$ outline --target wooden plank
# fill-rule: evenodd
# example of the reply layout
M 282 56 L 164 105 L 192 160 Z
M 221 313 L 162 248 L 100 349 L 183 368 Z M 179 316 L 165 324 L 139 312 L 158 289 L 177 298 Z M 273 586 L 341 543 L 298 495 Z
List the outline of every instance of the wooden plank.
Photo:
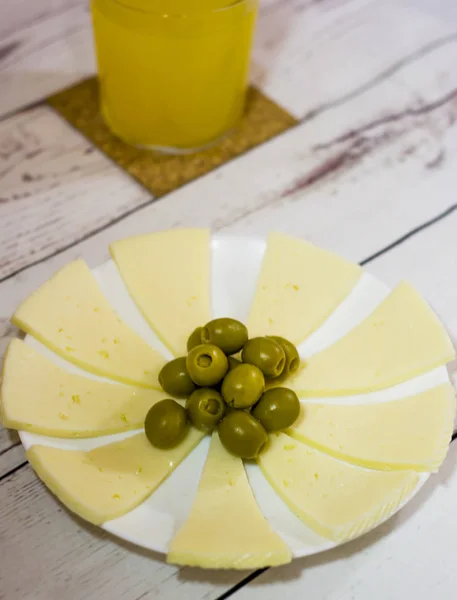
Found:
M 54 497 L 45 491 L 44 487 L 34 474 L 31 467 L 27 466 L 4 479 L 0 486 L 0 535 L 3 550 L 0 565 L 0 588 L 4 599 L 34 598 L 32 600 L 82 599 L 110 600 L 117 598 L 132 600 L 159 598 L 166 600 L 200 600 L 214 598 L 240 579 L 240 574 L 235 572 L 205 572 L 195 569 L 178 569 L 163 562 L 161 556 L 132 546 L 115 538 L 69 514 Z M 21 571 L 16 570 L 19 564 L 23 566 Z
M 256 163 L 251 163 L 252 155 L 244 158 L 248 165 L 228 165 L 218 174 L 202 179 L 170 196 L 166 202 L 157 203 L 94 237 L 2 284 L 1 293 L 7 303 L 15 302 L 29 285 L 35 288 L 36 278 L 46 278 L 57 266 L 76 256 L 84 256 L 94 265 L 107 254 L 107 241 L 142 230 L 202 222 L 229 231 L 249 231 L 254 222 L 253 215 L 261 214 L 261 229 L 255 227 L 254 232 L 263 233 L 279 224 L 282 229 L 297 233 L 297 227 L 290 218 L 284 219 L 280 216 L 293 205 L 295 215 L 301 225 L 301 233 L 309 233 L 316 243 L 327 245 L 358 260 L 389 243 L 398 235 L 435 215 L 438 209 L 447 207 L 452 189 L 453 161 L 431 171 L 429 187 L 441 193 L 435 193 L 436 203 L 430 203 L 428 194 L 405 193 L 414 179 L 422 176 L 424 181 L 428 180 L 429 172 L 413 154 L 404 163 L 392 161 L 394 167 L 387 171 L 385 183 L 390 182 L 391 189 L 388 200 L 383 205 L 384 213 L 375 232 L 370 225 L 374 213 L 380 202 L 380 196 L 372 193 L 372 171 L 361 164 L 352 172 L 359 182 L 359 195 L 354 195 L 352 186 L 348 185 L 347 196 L 338 202 L 331 192 L 336 182 L 315 188 L 305 188 L 272 204 L 260 205 L 254 184 L 249 188 L 250 173 L 261 164 L 271 166 L 278 157 L 275 149 L 274 155 L 262 154 L 269 148 L 264 147 Z M 87 598 L 96 597 L 95 586 L 101 586 L 95 573 L 104 572 L 111 582 L 102 579 L 102 592 L 113 595 L 124 589 L 117 578 L 117 561 L 128 562 L 133 574 L 127 585 L 141 588 L 136 597 L 150 589 L 150 597 L 160 592 L 162 597 L 179 598 L 181 592 L 196 598 L 213 598 L 240 579 L 231 579 L 222 585 L 216 574 L 208 587 L 204 587 L 206 574 L 195 573 L 190 575 L 190 589 L 185 575 L 161 571 L 163 565 L 112 544 L 106 545 L 105 538 L 78 524 L 64 512 L 57 512 L 55 501 L 33 477 L 26 468 L 16 472 L 12 477 L 26 477 L 21 473 L 28 472 L 27 479 L 19 479 L 14 494 L 5 483 L 0 490 L 0 497 L 6 487 L 6 498 L 12 497 L 16 506 L 18 494 L 22 497 L 21 515 L 12 514 L 9 522 L 15 524 L 4 533 L 15 535 L 16 523 L 33 522 L 26 531 L 20 530 L 15 538 L 7 538 L 14 557 L 23 556 L 22 563 L 32 570 L 32 575 L 19 583 L 7 566 L 4 577 L 8 588 L 27 597 L 37 585 L 38 574 L 34 568 L 36 547 L 48 548 L 40 564 L 41 573 L 48 569 L 52 576 L 47 578 L 43 594 L 59 596 L 62 582 L 81 560 L 84 566 L 76 568 L 74 593 L 70 598 L 77 598 L 83 580 Z M 215 205 L 202 206 L 197 215 L 192 199 L 212 196 Z M 252 203 L 251 215 L 240 219 L 239 210 L 246 209 L 248 197 Z M 402 140 L 402 144 L 388 146 L 394 158 L 408 140 Z M 23 457 L 15 456 L 8 468 L 15 468 Z M 268 196 L 268 185 L 264 183 L 263 197 Z M 236 192 L 247 188 L 241 198 Z M 37 506 L 46 506 L 44 515 Z M 415 192 L 422 188 L 418 180 Z M 233 181 L 240 187 L 233 191 Z M 279 156 L 285 148 L 278 148 Z M 94 570 L 89 566 L 94 559 Z M 380 157 L 385 156 L 385 147 Z
M 94 150 L 89 142 L 75 131 L 47 107 L 40 107 L 15 116 L 0 123 L 0 279 L 70 243 L 75 241 L 151 201 L 151 194 L 125 176 L 120 176 L 117 170 L 104 155 Z
M 0 287 L 3 314 L 6 319 L 22 299 L 65 263 L 77 257 L 84 257 L 93 267 L 108 258 L 108 244 L 117 239 L 138 233 L 182 225 L 210 226 L 215 230 L 264 236 L 271 229 L 278 229 L 307 238 L 316 243 L 341 253 L 356 261 L 362 261 L 453 204 L 456 184 L 456 158 L 451 151 L 456 142 L 457 128 L 448 118 L 450 107 L 445 103 L 435 110 L 430 110 L 425 117 L 407 114 L 398 119 L 380 122 L 368 132 L 363 131 L 329 147 L 305 152 L 301 147 L 303 138 L 311 129 L 311 124 L 304 125 L 167 197 L 166 201 L 154 203 L 51 258 L 3 282 Z M 7 467 L 14 468 L 20 458 L 17 454 L 3 460 Z M 430 167 L 438 152 L 446 158 Z M 334 170 L 335 157 L 344 157 Z M 211 203 L 202 203 L 201 198 L 212 198 Z M 124 178 L 124 174 L 116 172 L 116 177 Z M 428 133 L 433 122 L 433 134 Z
M 309 600 L 400 600 L 404 598 L 454 600 L 457 581 L 457 573 L 455 569 L 455 540 L 457 533 L 457 515 L 455 509 L 455 499 L 457 492 L 457 472 L 455 465 L 457 458 L 457 444 L 453 444 L 448 457 L 439 474 L 431 478 L 420 492 L 400 513 L 372 532 L 355 541 L 328 552 L 296 561 L 289 566 L 267 571 L 235 595 L 236 600 L 275 600 L 282 597 L 286 600 L 305 597 Z
M 76 202 L 84 179 L 72 175 L 68 165 L 80 165 L 81 159 L 63 158 L 56 178 L 48 177 L 39 192 L 53 198 L 60 220 L 50 225 L 40 217 L 41 199 L 31 220 L 29 250 L 43 240 L 37 232 L 48 226 L 45 250 L 37 260 L 59 252 L 51 259 L 21 273 L 1 285 L 2 317 L 7 317 L 21 299 L 67 260 L 83 255 L 94 266 L 107 257 L 107 242 L 133 233 L 179 225 L 211 225 L 215 230 L 262 234 L 273 228 L 304 236 L 360 261 L 454 203 L 455 177 L 455 47 L 446 25 L 452 23 L 453 9 L 448 0 L 437 5 L 422 0 L 414 5 L 428 17 L 412 20 L 409 36 L 391 36 L 392 29 L 385 30 L 383 42 L 375 42 L 380 31 L 374 27 L 379 9 L 385 25 L 387 12 L 373 3 L 362 27 L 352 27 L 357 21 L 355 12 L 371 3 L 301 3 L 310 19 L 321 19 L 322 27 L 318 59 L 328 47 L 327 64 L 333 66 L 320 88 L 325 62 L 308 63 L 306 71 L 298 69 L 300 85 L 314 71 L 319 95 L 312 96 L 311 110 L 298 94 L 297 110 L 313 112 L 314 108 L 328 110 L 313 121 L 190 186 L 100 232 L 89 226 L 85 212 L 65 219 L 70 201 Z M 182 590 L 193 598 L 213 598 L 236 582 L 217 573 L 206 587 L 207 574 L 199 572 L 161 575 L 155 560 L 106 542 L 67 515 L 65 525 L 54 510 L 35 508 L 55 502 L 31 476 L 20 480 L 13 495 L 14 506 L 22 495 L 21 514 L 9 512 L 12 524 L 7 531 L 8 546 L 34 576 L 23 582 L 0 566 L 0 589 L 7 589 L 10 597 L 37 597 L 43 581 L 43 573 L 50 572 L 43 597 L 78 597 L 82 588 L 92 598 L 99 597 L 99 586 L 106 597 L 144 597 L 179 598 Z M 41 134 L 46 156 L 38 171 L 52 173 L 60 148 L 75 146 L 72 132 L 56 135 L 61 127 L 50 122 Z M 108 198 L 124 185 L 121 196 L 131 203 L 133 196 L 131 181 L 113 168 L 94 168 L 91 178 Z M 350 60 L 341 68 L 344 47 L 330 43 L 344 32 L 334 27 L 326 38 L 324 29 L 333 18 L 343 23 L 351 22 L 355 65 Z M 35 45 L 35 72 L 48 68 L 63 42 L 54 41 L 43 57 Z M 1 455 L 0 469 L 14 469 L 23 459 L 17 446 Z M 15 63 L 21 85 L 10 89 L 31 90 L 33 77 L 24 77 L 27 56 Z M 119 577 L 121 559 L 133 576 L 127 580 L 138 596 L 130 596 Z M 450 565 L 436 565 L 435 554 L 428 557 L 443 581 L 449 581 Z M 68 33 L 66 57 L 74 52 L 73 36 L 63 15 L 59 24 Z M 375 76 L 372 67 L 387 70 L 394 67 L 390 78 L 379 77 L 375 88 L 369 85 Z M 21 189 L 21 178 L 13 160 L 14 178 L 8 180 L 8 191 Z M 86 240 L 65 251 L 62 238 L 72 243 L 87 236 Z M 105 202 L 98 216 L 108 223 L 109 207 Z M 83 53 L 72 61 L 79 70 L 85 61 Z M 333 568 L 324 570 L 322 578 L 333 580 Z M 410 60 L 421 44 L 432 46 Z M 38 547 L 43 569 L 34 569 Z M 366 32 L 370 52 L 365 53 L 362 32 Z M 383 43 L 389 59 L 379 63 Z M 409 3 L 400 2 L 398 14 L 412 16 L 402 9 Z M 294 579 L 297 562 L 284 577 Z M 397 42 L 408 55 L 406 61 L 399 55 Z M 37 76 L 38 87 L 52 78 Z M 34 520 L 34 510 L 45 519 L 42 524 Z M 403 262 L 397 260 L 401 274 L 408 274 Z M 447 588 L 441 587 L 438 596 L 446 600 Z M 32 525 L 14 533 L 18 523 Z M 26 470 L 22 469 L 2 482 L 9 481 Z M 292 48 L 297 56 L 305 55 L 300 48 Z M 355 8 L 346 19 L 344 15 L 348 7 Z M 279 47 L 268 55 L 271 60 L 279 51 Z M 60 228 L 66 226 L 66 236 L 60 235 Z M 344 555 L 342 577 L 347 563 Z M 298 3 L 289 3 L 296 12 Z M 32 145 L 33 134 L 25 142 Z M 3 431 L 0 444 L 7 439 Z M 392 18 L 396 9 L 390 4 Z M 334 81 L 339 87 L 327 87 Z M 87 202 L 88 215 L 93 209 Z
M 47 0 L 37 3 L 32 0 L 27 0 L 20 3 L 11 3 L 1 18 L 0 73 L 0 89 L 9 91 L 0 95 L 0 115 L 6 114 L 19 108 L 38 101 L 57 90 L 67 86 L 95 71 L 95 63 L 88 3 L 83 0 Z
M 340 174 L 342 178 L 316 187 L 305 186 L 291 194 L 277 194 L 274 202 L 269 195 L 268 181 L 263 183 L 260 190 L 250 182 L 252 171 L 264 163 L 267 171 L 284 152 L 285 148 L 265 147 L 253 164 L 251 154 L 236 166 L 233 162 L 219 172 L 169 196 L 166 202 L 155 204 L 92 238 L 4 283 L 1 290 L 7 304 L 15 302 L 28 286 L 35 287 L 38 279 L 47 277 L 57 266 L 76 256 L 86 256 L 94 265 L 106 255 L 106 242 L 142 230 L 203 222 L 228 231 L 265 233 L 269 229 L 279 227 L 288 231 L 310 235 L 315 242 L 329 246 L 359 260 L 421 223 L 449 205 L 455 168 L 451 156 L 437 169 L 425 169 L 422 156 L 410 155 L 404 163 L 396 160 L 410 140 L 407 135 L 375 150 L 369 157 L 368 166 L 363 160 Z M 102 578 L 102 591 L 106 597 L 117 594 L 121 584 L 116 577 L 118 561 L 127 561 L 135 577 L 128 584 L 142 588 L 136 596 L 145 595 L 178 598 L 182 590 L 188 596 L 195 590 L 195 598 L 213 598 L 238 580 L 231 580 L 214 588 L 218 579 L 202 590 L 201 585 L 207 574 L 191 574 L 191 589 L 186 588 L 186 578 L 175 573 L 163 576 L 155 563 L 137 556 L 114 546 L 96 545 L 99 539 L 85 529 L 78 531 L 72 519 L 64 513 L 67 520 L 63 525 L 58 512 L 42 513 L 38 512 L 39 517 L 26 532 L 20 530 L 17 539 L 8 538 L 8 547 L 13 549 L 27 567 L 34 564 L 35 555 L 26 553 L 23 546 L 51 548 L 46 552 L 44 568 L 53 575 L 45 580 L 51 588 L 44 588 L 49 598 L 62 592 L 63 581 L 79 562 L 83 564 L 74 576 L 76 592 L 71 597 L 77 598 L 83 580 L 88 598 L 97 597 L 94 586 L 101 586 L 96 574 L 103 572 L 112 584 Z M 23 492 L 7 490 L 7 497 L 23 494 L 23 513 L 10 519 L 14 523 L 31 520 L 32 507 L 54 501 L 37 482 L 33 489 L 30 479 L 18 483 Z M 392 167 L 385 172 L 380 170 L 381 191 L 390 190 L 375 230 L 369 225 L 382 198 L 373 185 L 373 168 L 383 166 L 386 155 L 391 157 Z M 8 569 L 4 578 L 13 591 L 26 597 L 36 588 L 39 574 L 32 568 L 32 577 L 18 583 Z M 195 198 L 214 197 L 214 204 L 202 206 L 199 213 L 195 214 Z M 292 172 L 288 172 L 279 189 L 288 190 Z M 271 173 L 270 185 L 286 164 L 279 161 L 277 171 Z M 431 203 L 429 193 L 421 193 L 426 181 L 436 202 Z M 341 188 L 339 198 L 332 194 L 335 185 Z M 246 211 L 248 198 L 252 202 L 250 214 L 239 212 Z M 357 179 L 359 194 L 354 193 L 355 188 L 351 178 Z M 291 218 L 293 206 L 297 225 Z M 93 571 L 90 565 L 95 556 L 96 561 Z M 137 566 L 143 561 L 148 564 L 144 567 Z
M 43 106 L 8 119 L 0 125 L 0 279 L 28 266 L 95 232 L 107 224 L 151 201 L 151 197 L 124 174 L 119 172 L 97 151 L 93 151 L 85 140 Z M 404 151 L 421 155 L 424 164 L 432 165 L 440 158 L 440 141 L 457 117 L 457 74 L 454 67 L 457 61 L 457 40 L 433 48 L 414 61 L 408 61 L 387 78 L 377 82 L 346 102 L 302 125 L 296 131 L 284 135 L 276 147 L 285 155 L 274 158 L 275 174 L 281 166 L 282 174 L 272 177 L 270 165 L 265 166 L 254 158 L 248 165 L 256 164 L 259 176 L 255 184 L 272 198 L 260 202 L 275 202 L 277 197 L 293 187 L 314 184 L 319 180 L 332 178 L 336 171 L 350 170 L 351 165 L 376 152 L 376 145 L 386 146 L 387 137 L 407 137 L 410 148 L 405 146 Z M 273 157 L 268 149 L 254 156 Z M 396 160 L 403 160 L 407 157 L 398 156 Z M 231 200 L 231 206 L 236 206 L 236 201 Z M 248 205 L 245 212 L 252 211 Z
M 26 461 L 24 449 L 19 439 L 17 432 L 10 430 L 5 430 L 3 427 L 0 431 L 0 447 L 4 445 L 4 449 L 0 451 L 0 479 L 5 476 L 13 470 L 20 467 Z
M 369 270 L 390 284 L 403 278 L 407 278 L 424 294 L 445 324 L 457 348 L 457 315 L 456 311 L 457 301 L 456 253 L 457 245 L 456 237 L 457 227 L 457 202 L 451 214 L 407 240 L 391 253 L 387 253 L 380 257 L 369 266 Z M 451 378 L 457 388 L 457 360 L 450 365 Z
M 299 127 L 168 196 L 165 200 L 150 205 L 99 233 L 87 228 L 86 211 L 74 215 L 66 231 L 66 240 L 89 238 L 80 244 L 63 252 L 60 230 L 68 220 L 64 208 L 60 209 L 61 220 L 49 225 L 49 251 L 56 255 L 45 265 L 41 264 L 3 282 L 3 316 L 8 316 L 17 303 L 60 266 L 73 257 L 83 255 L 94 265 L 107 259 L 107 242 L 133 233 L 181 225 L 211 225 L 212 229 L 264 233 L 271 227 L 282 228 L 340 251 L 357 260 L 362 260 L 406 231 L 448 207 L 454 200 L 452 189 L 455 169 L 453 151 L 457 129 L 457 105 L 455 94 L 451 93 L 422 106 L 419 111 L 401 111 L 357 130 L 348 131 L 334 140 L 320 142 L 331 113 Z M 123 187 L 123 196 L 128 203 L 139 190 L 125 175 L 107 165 L 106 171 L 97 172 L 97 185 L 110 200 L 116 188 Z M 40 215 L 30 223 L 31 230 L 46 227 Z M 370 227 L 372 214 L 376 214 L 376 229 Z M 343 226 L 352 233 L 351 239 L 340 230 Z M 76 179 L 76 185 L 85 185 L 84 179 Z M 88 202 L 94 198 L 88 189 Z M 433 204 L 428 200 L 433 193 Z
M 400 72 L 405 65 L 421 61 L 423 53 L 450 43 L 455 39 L 457 7 L 452 0 L 437 3 L 433 0 L 388 0 L 380 3 L 375 0 L 333 0 L 322 3 L 291 0 L 287 2 L 270 2 L 262 11 L 257 33 L 257 41 L 254 52 L 254 78 L 264 91 L 298 117 L 306 117 L 339 104 L 385 78 L 392 78 L 392 93 L 400 94 L 405 85 Z M 403 29 L 408 22 L 408 35 Z M 380 102 L 387 102 L 389 97 L 383 97 Z
M 2 285 L 2 319 L 7 320 L 19 301 L 70 259 L 83 255 L 94 266 L 107 258 L 107 246 L 110 241 L 135 233 L 181 225 L 210 225 L 213 229 L 264 235 L 270 228 L 283 229 L 339 251 L 356 260 L 362 260 L 414 227 L 445 209 L 454 202 L 456 129 L 457 107 L 453 91 L 438 99 L 432 98 L 418 109 L 403 111 L 323 142 L 330 124 L 344 124 L 349 108 L 342 107 L 305 124 L 191 185 L 167 197 L 166 201 L 138 210 L 150 200 L 143 190 L 96 152 L 87 154 L 87 143 L 43 107 L 14 118 L 12 131 L 7 120 L 1 126 L 20 135 L 8 147 L 16 150 L 3 152 L 10 195 L 2 206 L 2 256 L 7 268 L 18 268 L 57 252 L 52 259 L 5 281 Z M 97 234 L 97 229 L 111 221 L 113 206 L 120 212 L 140 211 Z M 18 453 L 4 458 L 4 464 L 15 467 Z M 43 148 L 40 141 L 46 138 L 46 131 L 49 139 L 59 140 Z M 86 237 L 86 241 L 62 252 L 65 246 Z M 376 90 L 364 94 L 364 102 L 371 103 Z M 429 66 L 431 73 L 436 67 L 437 54 Z M 16 240 L 22 229 L 29 233 Z M 212 198 L 211 203 L 202 203 L 201 198 Z M 374 213 L 376 217 L 376 229 L 371 226 Z M 453 85 L 452 78 L 448 78 L 448 87 Z M 39 161 L 34 171 L 33 161 Z M 26 198 L 14 198 L 22 193 Z
M 0 35 L 2 40 L 8 35 L 18 32 L 34 24 L 43 23 L 54 15 L 62 15 L 66 11 L 76 6 L 83 6 L 82 0 L 41 0 L 39 3 L 31 2 L 26 6 L 24 4 L 20 5 L 16 3 L 12 4 L 8 7 L 8 15 L 4 15 L 0 23 Z M 61 34 L 57 30 L 55 34 Z M 5 58 L 5 53 L 1 55 Z
M 342 102 L 379 79 L 394 74 L 399 66 L 419 58 L 424 50 L 445 44 L 455 32 L 457 8 L 453 0 L 444 0 L 437 4 L 434 0 L 390 0 L 381 4 L 375 0 L 356 0 L 317 2 L 303 2 L 299 0 L 276 0 L 261 3 L 254 53 L 253 78 L 260 87 L 299 118 Z M 9 90 L 0 96 L 0 115 L 36 101 L 93 73 L 95 68 L 90 17 L 87 4 L 84 0 L 47 0 L 39 6 L 31 0 L 11 7 L 1 24 L 2 42 L 0 49 L 0 88 Z M 400 96 L 405 85 L 399 80 L 392 88 Z M 404 22 L 408 22 L 408 35 L 404 34 Z
M 110 240 L 142 230 L 202 222 L 227 231 L 263 233 L 272 227 L 310 236 L 316 243 L 332 247 L 358 261 L 450 205 L 455 184 L 455 159 L 451 152 L 453 145 L 453 130 L 446 130 L 443 140 L 447 159 L 435 168 L 429 169 L 424 165 L 424 155 L 408 153 L 404 162 L 397 160 L 412 141 L 416 140 L 417 130 L 413 128 L 405 137 L 387 136 L 389 142 L 377 146 L 365 159 L 338 174 L 336 179 L 312 186 L 305 186 L 289 194 L 291 174 L 306 178 L 307 170 L 300 171 L 306 164 L 301 157 L 287 170 L 289 156 L 285 151 L 290 139 L 276 149 L 271 145 L 258 150 L 238 164 L 227 165 L 219 172 L 171 195 L 166 202 L 152 205 L 148 208 L 47 262 L 25 272 L 2 285 L 2 296 L 9 304 L 12 296 L 23 293 L 28 286 L 35 287 L 34 278 L 46 278 L 59 265 L 76 256 L 86 256 L 94 265 L 106 256 L 106 244 Z M 99 583 L 95 574 L 102 570 L 108 574 L 113 586 L 103 579 L 107 597 L 117 593 L 120 584 L 116 577 L 118 560 L 128 561 L 135 578 L 129 585 L 141 587 L 140 595 L 150 589 L 151 597 L 160 591 L 161 597 L 179 598 L 181 588 L 187 596 L 192 592 L 181 582 L 184 576 L 173 573 L 166 580 L 153 569 L 151 561 L 116 546 L 97 546 L 99 539 L 84 528 L 80 531 L 75 528 L 72 518 L 63 513 L 51 513 L 25 532 L 20 532 L 11 547 L 18 550 L 14 556 L 24 555 L 23 564 L 33 565 L 35 556 L 24 552 L 23 544 L 54 549 L 43 566 L 54 575 L 48 579 L 55 588 L 44 588 L 47 594 L 60 594 L 62 582 L 72 570 L 72 563 L 83 560 L 84 574 L 78 572 L 75 580 L 78 585 L 82 578 L 88 588 L 88 598 L 96 596 L 92 586 Z M 37 482 L 33 489 L 30 477 L 23 490 L 23 514 L 12 522 L 27 521 L 37 502 L 46 504 L 55 502 Z M 197 597 L 213 598 L 238 580 L 231 580 L 215 588 L 219 575 L 203 591 L 200 586 L 207 575 L 196 573 L 189 576 Z M 13 589 L 27 597 L 37 585 L 37 574 L 33 570 L 33 576 Z M 265 165 L 265 173 L 272 171 L 270 180 L 262 182 L 261 178 L 250 184 L 252 171 L 258 173 L 261 165 Z M 203 207 L 196 215 L 194 199 L 211 196 L 215 202 Z M 269 195 L 272 185 L 286 169 L 286 179 L 280 179 L 276 194 Z M 398 246 L 390 255 L 400 270 L 403 262 L 395 257 L 402 246 Z M 68 532 L 68 541 L 56 540 L 63 527 Z M 55 523 L 56 528 L 47 545 L 48 528 Z M 9 576 L 7 586 L 17 586 L 17 580 Z M 93 571 L 87 564 L 95 556 L 97 560 Z M 377 214 L 376 229 L 369 225 Z M 14 467 L 22 457 L 17 457 L 9 466 Z M 59 556 L 69 557 L 64 563 L 58 562 Z M 375 211 L 381 204 L 383 208 L 382 215 Z M 62 525 L 60 514 L 69 520 Z M 148 563 L 145 567 L 138 566 L 138 561 Z M 58 561 L 57 571 L 50 567 Z M 379 178 L 373 178 L 373 172 L 379 172 Z M 389 166 L 385 164 L 386 156 L 390 158 Z M 430 259 L 430 269 L 434 269 L 434 262 Z M 339 196 L 333 195 L 337 187 Z M 271 170 L 276 163 L 278 170 Z

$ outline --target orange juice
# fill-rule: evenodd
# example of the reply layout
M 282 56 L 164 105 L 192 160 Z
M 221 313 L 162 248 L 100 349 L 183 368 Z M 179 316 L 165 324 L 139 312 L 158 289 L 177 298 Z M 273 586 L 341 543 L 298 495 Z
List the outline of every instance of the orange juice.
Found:
M 172 151 L 184 151 L 202 147 L 219 138 L 233 127 L 243 111 L 251 46 L 259 0 L 92 0 L 92 13 L 99 74 L 101 109 L 105 121 L 114 133 L 131 144 Z

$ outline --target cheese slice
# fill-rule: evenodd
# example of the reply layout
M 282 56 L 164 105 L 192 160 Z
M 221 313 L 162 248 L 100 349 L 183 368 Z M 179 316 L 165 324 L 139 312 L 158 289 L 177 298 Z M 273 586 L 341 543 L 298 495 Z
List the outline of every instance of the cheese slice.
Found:
M 413 471 L 390 471 L 368 470 L 336 459 L 291 438 L 285 433 L 271 435 L 269 448 L 259 456 L 259 464 L 266 478 L 278 494 L 292 511 L 308 526 L 321 535 L 338 542 L 343 542 L 356 537 L 368 531 L 390 516 L 411 493 L 419 482 L 419 475 Z
M 122 382 L 160 389 L 157 376 L 165 361 L 162 356 L 151 347 L 119 318 L 101 291 L 89 268 L 84 261 L 78 260 L 66 265 L 23 302 L 16 311 L 11 320 L 17 326 L 69 361 L 87 370 Z
M 1 418 L 5 427 L 33 432 L 40 434 L 65 438 L 102 436 L 143 427 L 145 417 L 150 407 L 165 397 L 163 392 L 118 384 L 105 383 L 70 373 L 58 367 L 50 360 L 22 341 L 15 339 L 10 342 L 4 363 L 1 393 Z
M 269 238 L 247 324 L 250 337 L 269 335 L 281 335 L 296 344 L 301 342 L 312 332 L 318 328 L 344 298 L 348 295 L 360 278 L 362 271 L 360 267 L 331 252 L 318 248 L 307 242 L 278 233 L 271 233 Z
M 412 396 L 397 400 L 373 404 L 356 405 L 332 404 L 302 404 L 300 417 L 295 425 L 288 432 L 291 436 L 333 456 L 358 465 L 380 470 L 407 469 L 429 472 L 436 472 L 446 456 L 452 434 L 455 414 L 455 397 L 453 387 L 447 383 Z
M 403 282 L 375 309 L 371 315 L 333 345 L 310 358 L 302 370 L 289 381 L 289 386 L 304 396 L 323 396 L 357 394 L 389 387 L 419 375 L 452 360 L 455 355 L 453 346 L 444 328 L 434 313 L 415 289 L 408 282 Z
M 191 428 L 184 440 L 175 448 L 168 450 L 161 450 L 154 447 L 149 443 L 144 433 L 132 436 L 122 441 L 98 447 L 88 452 L 61 449 L 39 445 L 33 445 L 25 455 L 38 475 L 53 493 L 72 511 L 84 519 L 98 525 L 126 514 L 147 498 L 180 463 L 200 441 L 204 434 L 195 429 Z
M 113 243 L 110 247 L 112 256 L 133 299 L 154 331 L 176 356 L 186 354 L 186 344 L 189 336 L 196 327 L 204 325 L 211 318 L 210 301 L 210 235 L 208 229 L 174 229 L 130 238 Z
M 167 561 L 171 563 L 209 568 L 218 568 L 249 569 L 280 565 L 291 561 L 291 553 L 287 546 L 273 530 L 260 511 L 249 485 L 242 460 L 229 454 L 222 445 L 217 434 L 214 433 L 196 496 L 189 516 L 170 544 Z

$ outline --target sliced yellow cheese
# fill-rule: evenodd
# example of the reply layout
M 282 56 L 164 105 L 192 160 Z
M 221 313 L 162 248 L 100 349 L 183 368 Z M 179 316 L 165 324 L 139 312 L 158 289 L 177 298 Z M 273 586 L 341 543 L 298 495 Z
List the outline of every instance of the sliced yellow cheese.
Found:
M 122 277 L 133 299 L 154 331 L 176 356 L 186 354 L 186 344 L 189 336 L 196 327 L 204 325 L 211 318 L 210 303 L 210 235 L 208 229 L 175 229 L 126 239 L 111 244 L 110 249 Z
M 137 334 L 120 319 L 104 296 L 90 270 L 84 261 L 78 260 L 68 264 L 27 298 L 16 311 L 11 320 L 17 326 L 69 361 L 78 365 L 87 370 L 122 382 L 160 389 L 157 378 L 159 372 L 165 361 L 161 355 L 152 348 Z
M 452 434 L 455 414 L 455 397 L 453 387 L 447 383 L 410 397 L 382 403 L 358 405 L 330 404 L 302 404 L 300 417 L 288 434 L 322 451 L 357 465 L 384 470 L 403 469 L 412 469 L 417 471 L 436 472 L 446 456 Z
M 165 397 L 163 392 L 118 384 L 105 383 L 70 373 L 58 367 L 50 360 L 22 341 L 15 339 L 10 342 L 4 363 L 1 391 L 1 414 L 3 425 L 10 428 L 29 431 L 45 435 L 67 438 L 76 437 L 92 437 L 111 434 L 143 427 L 145 417 L 150 407 Z
M 331 252 L 318 248 L 307 242 L 278 233 L 271 233 L 269 238 L 247 324 L 250 337 L 269 335 L 280 335 L 297 344 L 301 342 L 322 323 L 350 292 L 360 278 L 362 271 L 360 267 Z
M 283 564 L 291 561 L 291 553 L 285 543 L 273 530 L 260 511 L 249 485 L 242 460 L 229 454 L 222 445 L 217 434 L 214 433 L 196 496 L 189 516 L 170 544 L 167 560 L 171 563 L 212 568 L 252 569 Z
M 266 478 L 278 494 L 292 511 L 308 526 L 321 535 L 338 542 L 346 541 L 368 531 L 392 514 L 413 491 L 419 480 L 418 474 L 413 471 L 390 471 L 368 470 L 336 459 L 293 439 L 283 433 L 271 435 L 269 448 L 259 456 L 259 464 Z
M 434 313 L 415 289 L 408 282 L 403 282 L 376 308 L 370 316 L 333 345 L 310 358 L 302 370 L 287 384 L 302 395 L 309 396 L 322 396 L 355 394 L 389 387 L 419 375 L 452 360 L 455 355 L 453 346 L 443 326 Z
M 151 446 L 143 432 L 125 440 L 96 448 L 88 452 L 61 449 L 39 445 L 33 445 L 25 455 L 38 475 L 53 493 L 72 511 L 88 521 L 98 525 L 126 514 L 147 498 L 180 463 L 198 443 L 204 435 L 192 427 L 186 437 L 177 447 L 169 450 L 161 450 Z

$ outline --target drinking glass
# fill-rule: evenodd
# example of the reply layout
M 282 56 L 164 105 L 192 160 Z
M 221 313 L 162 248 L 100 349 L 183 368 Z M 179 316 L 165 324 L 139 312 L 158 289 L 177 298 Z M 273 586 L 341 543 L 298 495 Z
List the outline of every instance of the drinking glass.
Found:
M 100 87 L 100 107 L 104 120 L 113 133 L 125 141 L 136 146 L 177 153 L 194 151 L 207 146 L 218 140 L 233 128 L 243 112 L 246 93 L 250 55 L 258 7 L 258 0 L 93 0 L 91 5 Z

